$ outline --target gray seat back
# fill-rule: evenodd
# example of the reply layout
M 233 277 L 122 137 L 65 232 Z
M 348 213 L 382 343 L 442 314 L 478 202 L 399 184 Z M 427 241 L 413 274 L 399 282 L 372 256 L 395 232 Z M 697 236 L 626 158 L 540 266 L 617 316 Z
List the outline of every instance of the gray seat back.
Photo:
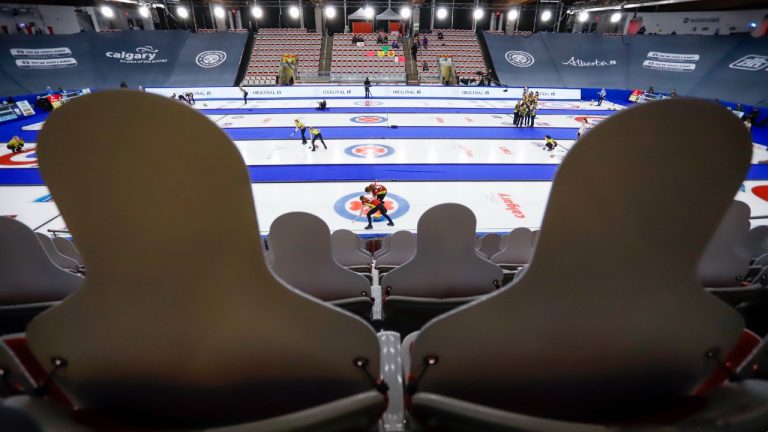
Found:
M 745 246 L 752 258 L 758 257 L 768 252 L 768 226 L 763 225 L 751 228 L 747 237 Z
M 61 300 L 76 291 L 83 284 L 83 278 L 67 271 L 54 264 L 51 260 L 33 231 L 23 223 L 8 217 L 0 217 L 0 306 L 11 305 L 18 305 L 56 301 Z
M 751 257 L 745 246 L 749 232 L 750 224 L 749 220 L 750 210 L 748 205 L 740 201 L 733 201 L 728 211 L 723 218 L 711 239 L 699 263 L 698 270 L 698 276 L 701 283 L 706 287 L 727 287 L 740 286 L 741 278 L 745 276 L 749 268 Z
M 58 251 L 50 237 L 42 233 L 35 233 L 36 236 L 51 260 L 54 264 L 63 269 L 73 271 L 77 271 L 79 264 L 77 261 L 62 254 Z
M 63 237 L 54 237 L 52 240 L 54 245 L 59 252 L 63 255 L 74 260 L 80 265 L 84 265 L 82 258 L 74 245 L 70 240 Z
M 428 369 L 418 389 L 515 411 L 562 417 L 589 414 L 687 395 L 719 365 L 705 355 L 715 348 L 724 356 L 739 339 L 744 325 L 737 312 L 705 291 L 694 273 L 705 247 L 730 205 L 750 165 L 751 141 L 746 129 L 730 112 L 714 103 L 681 98 L 634 106 L 605 120 L 571 148 L 557 172 L 542 223 L 539 241 L 527 271 L 498 293 L 442 316 L 426 325 L 413 344 L 411 373 L 417 373 L 428 356 L 438 356 L 439 362 Z M 680 143 L 696 143 L 696 158 L 690 158 L 690 148 Z
M 331 251 L 331 238 L 327 224 L 317 216 L 302 212 L 292 212 L 281 215 L 274 220 L 270 228 L 269 240 L 274 259 L 271 269 L 279 278 L 293 287 L 323 300 L 330 301 L 363 296 L 370 297 L 370 285 L 365 277 L 341 266 L 334 258 Z
M 386 247 L 386 251 L 379 255 L 376 259 L 376 267 L 383 266 L 396 267 L 402 265 L 413 257 L 416 252 L 416 246 L 417 240 L 415 235 L 408 231 L 397 231 L 389 237 Z
M 491 233 L 481 237 L 480 242 L 479 252 L 482 252 L 486 257 L 491 257 L 500 251 L 501 235 L 495 233 Z
M 389 272 L 383 277 L 381 285 L 387 289 L 390 295 L 429 298 L 467 297 L 486 294 L 494 290 L 496 284 L 501 282 L 503 273 L 500 267 L 477 255 L 474 245 L 476 220 L 472 211 L 463 205 L 450 203 L 438 205 L 428 210 L 419 218 L 416 253 L 411 260 Z
M 495 254 L 491 256 L 490 260 L 495 263 L 500 264 L 505 264 L 522 265 L 527 264 L 530 260 L 531 255 L 533 251 L 533 236 L 531 231 L 527 228 L 516 228 L 509 233 L 506 237 L 506 244 L 504 248 Z
M 330 237 L 333 257 L 338 264 L 347 267 L 355 267 L 370 266 L 372 259 L 371 253 L 361 248 L 361 239 L 357 234 L 345 229 L 333 231 Z
M 374 259 L 377 260 L 383 255 L 387 253 L 389 249 L 389 242 L 392 236 L 391 234 L 380 238 L 381 243 L 379 249 L 376 250 L 373 255 Z
M 160 96 L 132 91 L 106 91 L 80 97 L 50 115 L 39 137 L 38 153 L 42 174 L 90 270 L 82 290 L 32 321 L 27 332 L 29 345 L 37 360 L 50 372 L 52 356 L 65 359 L 68 365 L 55 373 L 55 381 L 84 409 L 129 416 L 153 417 L 173 423 L 220 425 L 270 417 L 369 391 L 372 385 L 352 360 L 367 357 L 372 376 L 379 377 L 379 349 L 375 332 L 362 320 L 280 283 L 266 267 L 248 171 L 238 150 L 220 128 L 193 109 Z M 138 139 L 128 131 L 151 131 L 152 139 Z M 87 128 L 72 128 L 85 119 L 93 123 Z

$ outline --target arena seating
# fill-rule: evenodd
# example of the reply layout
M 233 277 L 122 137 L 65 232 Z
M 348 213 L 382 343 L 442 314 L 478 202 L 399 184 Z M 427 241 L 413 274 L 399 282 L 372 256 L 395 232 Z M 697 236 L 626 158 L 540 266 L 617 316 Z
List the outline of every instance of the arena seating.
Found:
M 360 237 L 351 231 L 342 229 L 334 231 L 331 235 L 332 256 L 337 263 L 354 271 L 358 271 L 371 272 L 372 256 L 370 252 L 364 248 L 364 243 Z
M 501 250 L 501 244 L 502 236 L 493 232 L 492 234 L 488 234 L 478 238 L 476 241 L 476 247 L 478 251 L 483 257 L 487 258 L 491 257 Z
M 462 78 L 477 78 L 477 71 L 485 73 L 486 67 L 476 34 L 470 30 L 434 29 L 432 34 L 426 34 L 429 42 L 426 50 L 420 47 L 417 54 L 417 63 L 419 74 L 419 81 L 439 83 L 439 67 L 438 60 L 441 55 L 450 55 L 453 59 L 457 77 Z M 428 62 L 429 72 L 424 72 L 422 66 L 424 61 Z M 437 31 L 441 31 L 445 37 L 442 41 L 437 39 Z
M 3 257 L 0 261 L 0 332 L 7 333 L 23 330 L 31 319 L 38 314 L 78 290 L 84 280 L 81 276 L 57 266 L 43 247 L 43 244 L 27 225 L 10 218 L 0 217 L 0 248 Z
M 334 34 L 333 39 L 333 44 L 331 70 L 331 80 L 344 80 L 363 81 L 366 76 L 370 76 L 371 80 L 392 80 L 392 78 L 405 79 L 405 62 L 394 61 L 403 56 L 403 48 L 391 49 L 391 40 L 395 36 L 389 35 L 390 43 L 380 44 L 376 42 L 377 34 L 353 34 Z M 380 57 L 377 54 L 381 47 L 386 45 L 390 47 L 389 51 L 394 53 L 391 57 L 387 55 Z M 353 35 L 364 39 L 364 46 L 358 46 L 352 43 Z M 372 56 L 366 55 L 373 52 Z
M 68 271 L 77 272 L 79 268 L 79 263 L 75 260 L 61 253 L 56 247 L 50 237 L 41 233 L 35 233 L 38 239 L 51 260 L 56 265 Z
M 309 33 L 306 29 L 288 28 L 261 28 L 255 37 L 254 44 L 245 77 L 242 85 L 275 84 L 275 79 L 279 72 L 280 61 L 283 54 L 296 54 L 298 58 L 298 80 L 300 80 L 303 74 L 310 76 L 318 74 L 321 44 L 322 36 L 317 33 Z
M 385 240 L 382 244 L 382 248 L 374 254 L 375 264 L 378 271 L 383 273 L 400 266 L 410 260 L 416 254 L 416 236 L 408 231 L 399 231 L 385 238 Z

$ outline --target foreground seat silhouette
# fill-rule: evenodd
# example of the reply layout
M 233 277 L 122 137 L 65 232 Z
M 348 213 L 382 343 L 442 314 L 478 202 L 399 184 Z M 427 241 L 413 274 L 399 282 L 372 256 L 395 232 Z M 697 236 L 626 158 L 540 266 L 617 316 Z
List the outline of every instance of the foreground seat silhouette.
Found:
M 750 209 L 748 205 L 740 201 L 733 201 L 728 211 L 723 218 L 711 239 L 699 263 L 698 270 L 698 277 L 703 286 L 723 300 L 733 305 L 739 305 L 745 302 L 756 302 L 768 292 L 763 286 L 764 274 L 754 275 L 754 282 L 745 280 L 750 267 L 751 256 L 746 246 L 750 225 L 749 219 Z
M 416 245 L 417 241 L 415 235 L 408 231 L 397 231 L 388 238 L 385 251 L 376 257 L 376 268 L 381 272 L 386 272 L 404 264 L 412 258 L 416 251 Z
M 40 135 L 38 152 L 42 174 L 89 268 L 88 278 L 79 293 L 34 320 L 27 329 L 28 344 L 36 360 L 84 416 L 75 416 L 48 398 L 23 396 L 6 399 L 4 404 L 23 409 L 44 425 L 78 422 L 79 430 L 127 430 L 126 424 L 139 424 L 141 430 L 208 428 L 238 424 L 250 431 L 362 431 L 379 417 L 386 404 L 374 381 L 379 375 L 379 347 L 373 328 L 359 318 L 329 306 L 278 281 L 265 265 L 249 176 L 239 152 L 222 131 L 202 115 L 169 99 L 140 92 L 106 91 L 76 99 L 50 116 Z M 125 130 L 151 130 L 153 140 L 137 140 Z M 94 124 L 88 128 L 71 128 L 86 118 Z
M 364 249 L 360 237 L 351 231 L 344 229 L 334 231 L 331 235 L 331 244 L 333 256 L 337 263 L 354 271 L 363 271 L 370 272 L 371 268 L 372 257 L 370 253 Z
M 474 245 L 476 222 L 474 214 L 467 207 L 457 204 L 441 204 L 428 210 L 419 218 L 416 255 L 408 262 L 384 275 L 381 284 L 384 291 L 384 317 L 387 327 L 405 334 L 418 329 L 431 319 L 457 306 L 469 302 L 498 288 L 502 279 L 502 271 L 500 267 L 477 255 Z
M 0 217 L 0 333 L 23 331 L 29 321 L 35 316 L 76 291 L 83 284 L 83 278 L 56 266 L 51 260 L 33 231 L 21 222 L 7 217 Z
M 73 272 L 77 272 L 79 268 L 79 263 L 73 259 L 61 254 L 56 248 L 51 238 L 44 234 L 40 233 L 35 233 L 36 236 L 51 260 L 54 264 L 63 269 Z
M 301 291 L 350 311 L 366 319 L 370 319 L 370 313 L 373 303 L 368 279 L 362 275 L 341 266 L 334 260 L 331 250 L 331 238 L 327 224 L 317 216 L 302 212 L 290 212 L 282 215 L 275 219 L 270 228 L 269 241 L 274 260 L 271 269 L 282 281 Z
M 691 396 L 740 340 L 744 324 L 737 312 L 704 290 L 694 275 L 698 260 L 749 168 L 751 141 L 741 122 L 723 108 L 709 102 L 676 99 L 633 107 L 605 120 L 570 150 L 555 177 L 536 249 L 525 274 L 499 292 L 436 319 L 404 342 L 404 351 L 410 349 L 408 391 L 412 396 L 411 414 L 429 431 L 534 431 L 539 432 L 656 431 L 759 431 L 768 423 L 768 381 L 747 381 L 722 385 L 708 393 Z M 696 142 L 697 156 L 692 159 L 689 150 L 677 143 Z
M 74 245 L 70 240 L 63 237 L 54 237 L 52 241 L 57 250 L 63 255 L 74 260 L 81 266 L 84 264 L 79 252 Z

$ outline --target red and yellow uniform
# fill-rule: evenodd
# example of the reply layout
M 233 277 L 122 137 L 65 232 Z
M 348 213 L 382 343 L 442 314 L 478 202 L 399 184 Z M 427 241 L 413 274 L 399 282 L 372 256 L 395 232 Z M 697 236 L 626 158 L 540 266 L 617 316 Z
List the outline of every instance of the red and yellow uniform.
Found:
M 13 136 L 11 140 L 8 142 L 7 147 L 13 153 L 23 152 L 22 151 L 25 144 L 24 140 L 18 136 Z
M 380 184 L 375 183 L 370 185 L 369 186 L 368 188 L 373 197 L 380 199 L 378 200 L 383 200 L 387 193 L 387 191 L 386 187 Z
M 364 207 L 366 207 L 369 209 L 366 215 L 368 221 L 368 225 L 364 229 L 372 229 L 372 215 L 379 211 L 388 222 L 387 226 L 395 226 L 392 220 L 387 214 L 387 210 L 383 204 L 382 200 L 375 198 L 368 198 L 364 196 L 360 196 L 359 198 Z

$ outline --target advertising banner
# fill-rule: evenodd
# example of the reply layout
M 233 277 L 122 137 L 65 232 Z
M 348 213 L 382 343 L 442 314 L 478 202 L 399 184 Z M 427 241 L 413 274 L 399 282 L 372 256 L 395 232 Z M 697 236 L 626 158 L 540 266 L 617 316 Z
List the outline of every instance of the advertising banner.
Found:
M 165 31 L 126 31 L 101 33 L 87 32 L 70 35 L 0 35 L 0 95 L 39 93 L 49 86 L 53 88 L 118 88 L 121 82 L 126 82 L 130 88 L 157 86 L 189 85 L 197 86 L 234 84 L 248 34 L 240 32 L 229 32 L 194 34 L 181 30 Z

